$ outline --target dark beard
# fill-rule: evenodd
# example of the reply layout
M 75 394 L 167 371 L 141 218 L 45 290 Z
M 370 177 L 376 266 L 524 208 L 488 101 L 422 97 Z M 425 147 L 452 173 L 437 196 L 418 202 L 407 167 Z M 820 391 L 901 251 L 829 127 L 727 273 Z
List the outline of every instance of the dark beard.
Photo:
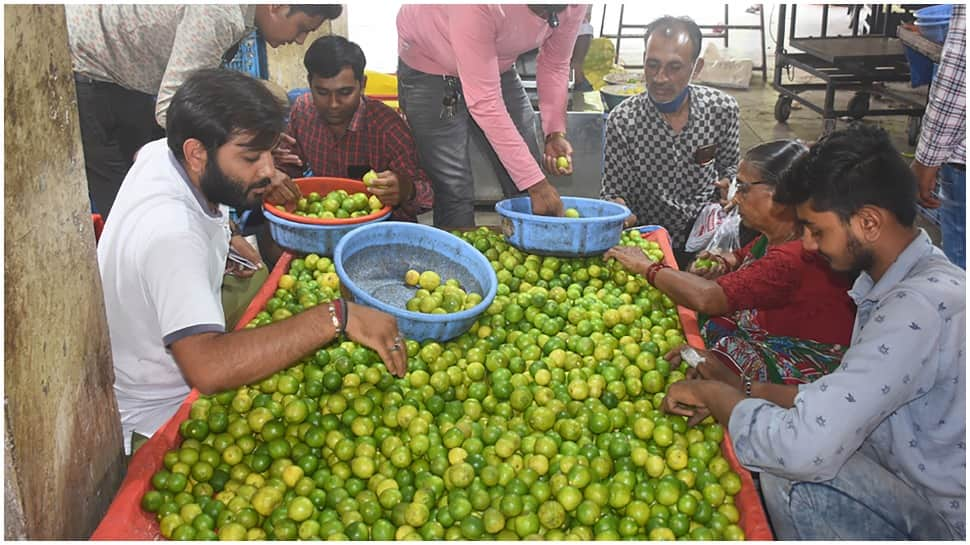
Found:
M 852 260 L 848 272 L 850 276 L 855 277 L 860 273 L 868 270 L 872 268 L 874 261 L 874 256 L 871 250 L 864 249 L 859 241 L 851 233 L 848 234 L 847 249 Z
M 200 187 L 203 194 L 210 202 L 221 204 L 238 209 L 248 209 L 259 205 L 260 199 L 249 200 L 248 196 L 251 191 L 257 190 L 270 184 L 270 180 L 266 178 L 244 190 L 243 182 L 229 178 L 221 169 L 215 160 L 209 160 L 200 179 Z M 211 153 L 209 157 L 214 157 L 215 153 Z

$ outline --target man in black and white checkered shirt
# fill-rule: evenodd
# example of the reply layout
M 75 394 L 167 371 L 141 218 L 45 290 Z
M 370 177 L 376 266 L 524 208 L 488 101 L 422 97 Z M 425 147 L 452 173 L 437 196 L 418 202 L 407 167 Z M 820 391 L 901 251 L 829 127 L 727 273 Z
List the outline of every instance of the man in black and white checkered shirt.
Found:
M 704 205 L 717 199 L 715 182 L 725 190 L 728 182 L 735 176 L 740 158 L 739 135 L 739 107 L 734 97 L 713 88 L 689 84 L 691 77 L 702 69 L 701 32 L 695 22 L 686 17 L 664 17 L 649 24 L 645 36 L 646 48 L 644 62 L 647 92 L 625 100 L 610 113 L 606 124 L 605 166 L 601 197 L 625 203 L 633 213 L 627 224 L 656 224 L 664 226 L 670 233 L 678 263 L 684 268 L 692 256 L 683 250 L 693 223 Z

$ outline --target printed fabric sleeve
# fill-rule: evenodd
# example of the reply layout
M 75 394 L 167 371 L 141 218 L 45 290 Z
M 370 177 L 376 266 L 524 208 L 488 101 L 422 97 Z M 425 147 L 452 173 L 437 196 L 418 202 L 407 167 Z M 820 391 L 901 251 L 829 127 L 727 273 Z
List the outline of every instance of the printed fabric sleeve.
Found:
M 185 5 L 183 18 L 179 24 L 170 56 L 157 96 L 155 112 L 157 121 L 162 128 L 166 127 L 167 109 L 176 91 L 193 71 L 204 68 L 219 68 L 223 53 L 243 37 L 245 29 L 238 5 Z
M 846 352 L 838 369 L 813 383 L 800 386 L 793 408 L 785 409 L 761 399 L 745 399 L 734 408 L 728 426 L 739 461 L 750 470 L 775 474 L 791 480 L 821 482 L 834 478 L 845 462 L 884 419 L 899 407 L 923 396 L 932 388 L 938 368 L 938 351 L 943 321 L 934 305 L 916 292 L 898 289 L 872 311 L 871 318 Z
M 721 276 L 715 279 L 725 293 L 731 313 L 743 309 L 764 309 L 780 307 L 789 303 L 801 284 L 802 272 L 806 264 L 801 257 L 801 245 L 796 240 L 797 248 L 793 248 L 791 244 L 770 247 L 763 257 L 752 262 L 747 266 Z
M 490 6 L 480 5 L 450 5 L 449 38 L 454 50 L 463 96 L 470 114 L 483 131 L 488 141 L 518 189 L 525 190 L 546 178 L 507 111 L 502 95 L 500 70 L 496 45 L 497 23 L 489 13 Z
M 613 110 L 606 121 L 605 136 L 604 161 L 604 171 L 600 195 L 601 199 L 609 199 L 622 198 L 627 201 L 629 206 L 629 198 L 632 184 L 636 183 L 637 170 L 633 163 L 633 157 L 637 156 L 624 131 L 625 121 L 621 115 L 622 110 Z
M 433 195 L 431 183 L 429 177 L 419 165 L 416 146 L 412 135 L 405 122 L 395 112 L 389 112 L 387 120 L 382 130 L 383 144 L 383 153 L 388 155 L 388 168 L 393 171 L 410 179 L 414 186 L 414 194 L 411 200 L 400 205 L 399 210 L 408 216 L 415 217 L 430 210 L 433 206 Z
M 146 296 L 154 307 L 163 339 L 181 331 L 225 331 L 225 321 L 219 292 L 220 286 L 213 286 L 207 274 L 212 250 L 200 236 L 187 236 L 183 233 L 163 233 L 156 236 L 144 247 L 142 255 L 138 261 L 138 270 L 132 272 L 140 276 Z
M 562 23 L 540 47 L 536 67 L 536 83 L 539 94 L 539 109 L 541 113 L 543 135 L 566 131 L 566 114 L 568 95 L 568 82 L 571 59 L 577 35 L 586 11 L 586 5 L 571 5 L 562 12 Z
M 915 156 L 916 160 L 927 166 L 938 166 L 948 161 L 965 162 L 966 120 L 966 74 L 965 5 L 955 4 L 942 54 L 940 63 L 932 84 L 923 120 L 920 137 Z M 958 150 L 962 146 L 964 150 L 962 156 Z
M 739 105 L 733 97 L 728 97 L 729 103 L 723 109 L 721 115 L 720 126 L 716 156 L 716 167 L 718 179 L 726 179 L 730 180 L 736 176 L 740 158 L 740 122 Z

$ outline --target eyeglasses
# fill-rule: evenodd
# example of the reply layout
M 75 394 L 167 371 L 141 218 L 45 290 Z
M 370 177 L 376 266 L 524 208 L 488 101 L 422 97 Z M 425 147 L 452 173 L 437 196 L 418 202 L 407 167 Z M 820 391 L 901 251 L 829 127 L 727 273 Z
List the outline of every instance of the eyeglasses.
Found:
M 762 181 L 756 182 L 746 182 L 739 180 L 736 181 L 737 193 L 740 194 L 745 194 L 749 193 L 752 187 L 758 185 L 772 185 L 767 182 Z

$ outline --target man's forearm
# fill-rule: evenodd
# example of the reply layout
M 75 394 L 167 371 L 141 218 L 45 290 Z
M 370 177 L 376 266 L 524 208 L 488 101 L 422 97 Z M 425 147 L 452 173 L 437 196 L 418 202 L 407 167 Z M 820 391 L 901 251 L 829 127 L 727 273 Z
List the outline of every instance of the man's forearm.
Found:
M 337 336 L 328 308 L 328 304 L 323 304 L 285 320 L 259 328 L 245 329 L 229 333 L 211 333 L 192 336 L 175 342 L 171 347 L 173 354 L 189 384 L 204 393 L 212 393 L 234 388 L 260 380 L 292 364 L 321 346 L 333 340 Z

